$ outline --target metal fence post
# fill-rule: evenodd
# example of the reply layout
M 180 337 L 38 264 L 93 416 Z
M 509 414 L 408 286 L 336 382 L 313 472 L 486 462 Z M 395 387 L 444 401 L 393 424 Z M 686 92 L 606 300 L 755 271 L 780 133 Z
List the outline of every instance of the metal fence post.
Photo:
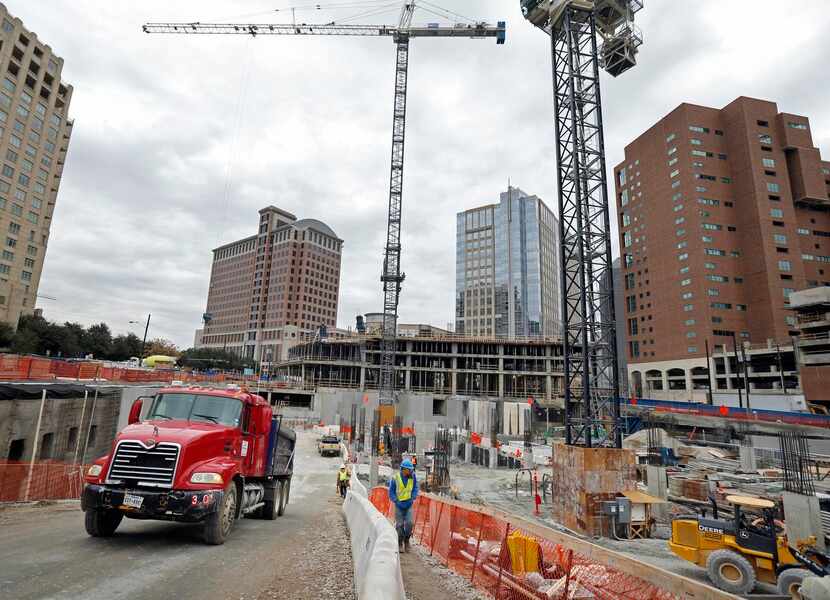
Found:
M 503 573 L 503 553 L 507 551 L 509 559 L 509 550 L 507 546 L 507 542 L 510 529 L 510 524 L 508 521 L 506 524 L 505 532 L 499 555 L 499 571 L 496 590 L 496 599 L 500 600 L 501 596 L 501 585 Z M 567 598 L 567 594 L 563 597 Z
M 440 525 L 441 519 L 442 514 L 445 503 L 441 502 L 438 516 L 434 530 L 432 532 L 430 548 L 430 556 L 432 556 L 435 544 L 436 537 L 438 532 L 438 529 Z
M 37 457 L 42 419 L 46 397 L 46 389 L 44 388 L 42 392 L 41 402 L 33 442 L 32 454 L 30 462 L 25 493 L 24 497 L 24 501 L 28 502 L 29 501 L 34 465 Z
M 473 583 L 478 559 L 479 555 L 481 539 L 483 530 L 484 520 L 484 513 L 478 513 L 480 518 L 480 524 L 478 532 L 476 547 L 476 552 L 474 557 L 470 582 Z

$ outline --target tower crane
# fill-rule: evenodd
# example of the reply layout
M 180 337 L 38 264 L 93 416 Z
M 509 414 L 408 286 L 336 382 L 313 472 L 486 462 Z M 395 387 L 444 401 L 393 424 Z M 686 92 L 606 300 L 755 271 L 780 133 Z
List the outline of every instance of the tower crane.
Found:
M 600 86 L 600 67 L 615 77 L 635 66 L 642 35 L 634 25 L 634 14 L 643 7 L 642 0 L 519 0 L 526 19 L 551 37 L 554 96 L 560 243 L 561 305 L 564 335 L 565 421 L 566 444 L 591 447 L 596 443 L 620 448 L 622 444 L 620 414 L 610 230 Z
M 397 330 L 397 314 L 401 287 L 405 276 L 401 271 L 401 229 L 407 88 L 409 60 L 409 42 L 413 38 L 495 38 L 498 45 L 506 41 L 506 23 L 501 21 L 495 26 L 482 22 L 441 25 L 432 23 L 425 26 L 412 26 L 412 20 L 416 5 L 415 0 L 408 0 L 403 5 L 398 25 L 364 25 L 328 23 L 324 24 L 270 24 L 190 23 L 148 23 L 142 26 L 145 33 L 172 34 L 273 35 L 382 36 L 391 37 L 396 47 L 395 89 L 394 94 L 390 183 L 386 240 L 381 278 L 384 299 L 379 386 L 379 404 L 394 405 L 395 361 Z

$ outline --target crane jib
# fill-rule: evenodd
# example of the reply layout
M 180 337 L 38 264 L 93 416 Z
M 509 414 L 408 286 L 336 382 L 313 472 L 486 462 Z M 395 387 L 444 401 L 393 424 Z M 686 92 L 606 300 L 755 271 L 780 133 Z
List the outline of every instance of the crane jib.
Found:
M 146 23 L 142 28 L 145 33 L 167 34 L 222 35 L 314 35 L 351 36 L 397 36 L 401 33 L 405 33 L 410 37 L 437 37 L 496 38 L 497 44 L 504 44 L 506 40 L 506 21 L 499 21 L 496 26 L 480 23 L 472 25 L 462 24 L 451 26 L 419 26 L 402 29 L 393 26 L 318 24 L 239 24 L 205 23 Z

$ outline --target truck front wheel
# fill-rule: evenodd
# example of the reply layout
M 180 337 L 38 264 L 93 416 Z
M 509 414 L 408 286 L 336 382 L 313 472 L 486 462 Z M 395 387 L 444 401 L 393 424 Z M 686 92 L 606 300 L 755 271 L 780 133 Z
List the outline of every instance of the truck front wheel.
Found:
M 117 510 L 100 510 L 93 509 L 85 511 L 85 528 L 88 534 L 93 537 L 108 537 L 112 536 L 122 520 L 123 514 Z
M 230 533 L 236 518 L 237 506 L 237 491 L 235 483 L 231 482 L 229 486 L 225 491 L 223 500 L 221 506 L 205 520 L 204 527 L 204 540 L 207 544 L 214 545 L 220 545 L 225 542 Z

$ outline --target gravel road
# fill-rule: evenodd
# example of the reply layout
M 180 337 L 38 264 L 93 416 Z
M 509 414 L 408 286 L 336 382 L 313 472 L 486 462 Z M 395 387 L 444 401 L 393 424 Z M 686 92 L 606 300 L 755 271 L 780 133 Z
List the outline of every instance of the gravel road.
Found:
M 51 599 L 120 600 L 125 599 L 232 600 L 353 600 L 353 575 L 348 534 L 335 490 L 335 475 L 340 459 L 319 457 L 315 451 L 316 436 L 300 431 L 290 503 L 284 516 L 272 522 L 245 518 L 237 522 L 229 540 L 222 546 L 203 545 L 199 526 L 165 522 L 124 520 L 112 539 L 88 538 L 78 502 L 6 508 L 0 511 L 0 597 L 20 600 Z

